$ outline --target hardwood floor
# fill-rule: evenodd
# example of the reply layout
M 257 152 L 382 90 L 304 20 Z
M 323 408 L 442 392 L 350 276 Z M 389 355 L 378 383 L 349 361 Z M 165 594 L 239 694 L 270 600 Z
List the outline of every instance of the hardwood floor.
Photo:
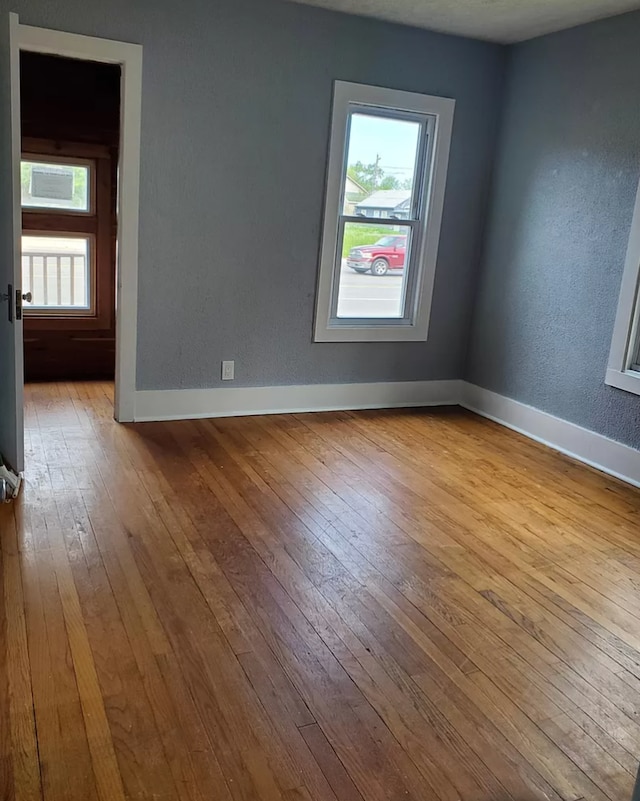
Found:
M 113 422 L 109 384 L 27 386 L 27 482 L 18 503 L 0 507 L 0 800 L 113 801 L 128 799 L 211 801 L 605 801 L 628 801 L 640 751 L 640 493 L 463 410 L 326 413 L 119 426 Z

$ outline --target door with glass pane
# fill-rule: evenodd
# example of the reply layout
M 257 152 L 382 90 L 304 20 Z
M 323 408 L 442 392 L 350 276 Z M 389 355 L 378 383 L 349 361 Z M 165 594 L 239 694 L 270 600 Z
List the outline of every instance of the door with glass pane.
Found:
M 84 144 L 63 144 L 46 140 L 24 139 L 21 169 L 22 224 L 23 228 L 21 260 L 23 286 L 28 300 L 25 304 L 25 367 L 27 380 L 39 380 L 112 377 L 108 352 L 95 346 L 114 337 L 115 311 L 115 229 L 113 213 L 113 167 L 108 148 Z

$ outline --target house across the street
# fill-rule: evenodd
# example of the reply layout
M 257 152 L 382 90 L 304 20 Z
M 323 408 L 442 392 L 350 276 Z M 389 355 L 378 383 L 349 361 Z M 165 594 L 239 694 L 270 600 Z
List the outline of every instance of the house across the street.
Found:
M 354 210 L 357 203 L 365 198 L 367 194 L 367 190 L 363 187 L 355 180 L 351 176 L 347 175 L 345 179 L 344 213 L 349 215 L 354 214 Z
M 374 192 L 366 198 L 355 205 L 355 215 L 374 218 L 408 219 L 410 215 L 411 190 L 407 189 L 397 190 L 379 190 Z

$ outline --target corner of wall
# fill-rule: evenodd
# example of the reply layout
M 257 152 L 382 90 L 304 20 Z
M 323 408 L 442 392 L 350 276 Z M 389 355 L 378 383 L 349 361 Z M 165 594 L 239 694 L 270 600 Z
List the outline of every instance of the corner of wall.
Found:
M 507 100 L 509 89 L 509 79 L 514 45 L 503 45 L 503 59 L 499 105 L 499 112 L 494 119 L 493 146 L 491 156 L 487 164 L 487 174 L 485 184 L 484 206 L 481 213 L 481 220 L 473 287 L 469 288 L 472 296 L 472 308 L 467 331 L 467 339 L 463 363 L 463 380 L 469 379 L 470 363 L 472 356 L 472 348 L 474 330 L 476 325 L 477 303 L 483 277 L 488 235 L 492 212 L 495 182 L 504 134 Z

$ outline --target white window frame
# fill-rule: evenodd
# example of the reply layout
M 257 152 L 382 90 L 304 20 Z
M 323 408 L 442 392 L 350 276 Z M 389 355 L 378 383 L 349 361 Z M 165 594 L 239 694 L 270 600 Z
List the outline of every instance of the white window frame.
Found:
M 389 341 L 425 341 L 427 337 L 444 200 L 455 101 L 452 99 L 341 81 L 335 81 L 323 229 L 316 306 L 314 340 L 318 342 Z M 339 221 L 341 215 L 342 181 L 345 169 L 349 110 L 354 104 L 380 109 L 428 115 L 430 143 L 423 175 L 417 176 L 421 182 L 423 199 L 417 227 L 419 249 L 415 262 L 417 273 L 413 278 L 415 288 L 405 318 L 360 319 L 356 318 L 345 319 L 332 316 L 337 285 L 336 275 Z
M 605 384 L 640 395 L 640 371 L 638 363 L 640 359 L 640 183 L 639 183 L 634 208 L 616 316 L 608 365 L 605 380 Z
M 88 192 L 87 197 L 88 209 L 37 205 L 26 205 L 21 203 L 21 208 L 23 212 L 39 214 L 54 214 L 91 217 L 96 214 L 95 206 L 96 188 L 96 160 L 82 157 L 75 157 L 44 154 L 38 154 L 29 151 L 21 153 L 21 167 L 23 162 L 51 165 L 59 164 L 74 167 L 85 167 L 88 171 Z

